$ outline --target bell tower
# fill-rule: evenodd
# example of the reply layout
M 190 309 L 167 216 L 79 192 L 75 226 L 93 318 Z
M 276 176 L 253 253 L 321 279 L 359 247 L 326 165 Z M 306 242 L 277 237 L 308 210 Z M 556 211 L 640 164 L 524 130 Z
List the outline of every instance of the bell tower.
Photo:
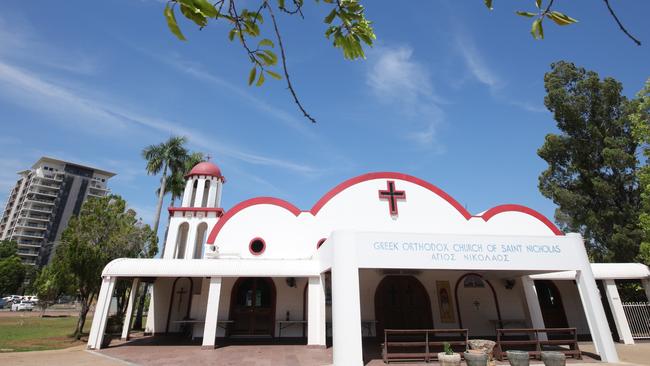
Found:
M 169 207 L 170 219 L 168 234 L 163 255 L 163 259 L 200 259 L 205 257 L 205 244 L 209 231 L 216 223 L 218 219 L 223 213 L 221 206 L 221 198 L 223 186 L 225 180 L 218 166 L 208 161 L 196 164 L 186 176 L 186 183 L 180 207 Z

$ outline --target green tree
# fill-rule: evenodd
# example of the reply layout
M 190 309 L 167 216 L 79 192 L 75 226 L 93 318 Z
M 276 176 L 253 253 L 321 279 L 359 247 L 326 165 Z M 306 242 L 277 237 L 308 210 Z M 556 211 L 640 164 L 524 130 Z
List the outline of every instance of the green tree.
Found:
M 561 134 L 548 134 L 537 154 L 550 165 L 539 177 L 539 189 L 543 195 L 553 200 L 558 206 L 555 217 L 563 230 L 578 232 L 583 235 L 591 260 L 604 261 L 628 262 L 636 256 L 642 234 L 637 225 L 640 197 L 637 175 L 636 142 L 631 133 L 632 125 L 630 117 L 634 106 L 623 96 L 621 83 L 611 78 L 600 79 L 597 73 L 583 69 L 567 62 L 559 62 L 551 65 L 551 70 L 544 77 L 546 93 L 545 105 L 552 112 Z
M 70 288 L 73 281 L 68 273 L 55 262 L 54 262 L 40 269 L 33 282 L 32 287 L 39 300 L 39 305 L 41 308 L 41 316 L 42 318 L 47 308 L 56 303 L 57 299 L 64 293 L 71 293 L 75 290 Z
M 183 169 L 179 170 L 173 172 L 166 182 L 165 194 L 170 193 L 171 195 L 171 206 L 174 207 L 176 199 L 182 198 L 184 192 L 186 181 L 185 176 L 190 172 L 193 167 L 202 162 L 206 161 L 204 154 L 200 152 L 192 152 L 186 156 L 183 162 Z M 156 194 L 160 194 L 160 188 L 157 188 Z
M 8 295 L 17 293 L 23 284 L 26 273 L 26 269 L 20 258 L 17 254 L 17 243 L 13 241 L 5 240 L 0 241 L 0 294 Z
M 74 335 L 77 339 L 81 336 L 90 304 L 98 293 L 101 283 L 101 273 L 104 267 L 113 259 L 125 257 L 152 257 L 157 251 L 157 239 L 155 234 L 148 225 L 142 224 L 136 217 L 136 212 L 126 208 L 126 203 L 121 197 L 114 195 L 90 199 L 84 203 L 78 216 L 72 218 L 62 235 L 61 244 L 55 254 L 53 262 L 62 271 L 70 276 L 74 290 L 81 300 L 81 307 L 77 324 Z
M 174 176 L 178 172 L 184 170 L 184 163 L 188 156 L 188 152 L 184 145 L 186 142 L 186 137 L 174 136 L 169 138 L 166 142 L 155 145 L 151 145 L 142 150 L 142 156 L 147 162 L 146 169 L 148 174 L 153 175 L 161 174 L 160 186 L 157 191 L 158 197 L 155 217 L 153 227 L 153 232 L 157 235 L 164 196 L 166 192 L 167 182 L 170 176 Z
M 634 112 L 631 117 L 633 124 L 633 128 L 634 136 L 642 148 L 643 155 L 645 159 L 643 166 L 639 169 L 638 176 L 641 192 L 641 212 L 639 216 L 639 225 L 643 233 L 643 240 L 640 246 L 639 253 L 639 260 L 650 266 L 650 168 L 649 164 L 650 160 L 650 77 L 646 82 L 644 88 L 638 93 Z

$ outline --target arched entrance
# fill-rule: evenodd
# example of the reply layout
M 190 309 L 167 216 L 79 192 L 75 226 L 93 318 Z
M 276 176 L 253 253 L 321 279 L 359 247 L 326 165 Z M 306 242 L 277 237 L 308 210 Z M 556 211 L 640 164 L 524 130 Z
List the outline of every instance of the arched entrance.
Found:
M 539 302 L 544 322 L 545 327 L 550 328 L 564 328 L 568 327 L 568 324 L 561 296 L 559 290 L 553 282 L 548 280 L 538 280 L 534 281 Z
M 231 303 L 230 310 L 231 318 L 234 322 L 230 330 L 230 336 L 274 337 L 276 293 L 275 286 L 271 278 L 239 278 L 234 285 L 231 294 Z
M 181 327 L 179 323 L 173 323 L 176 321 L 187 319 L 189 316 L 193 291 L 193 282 L 191 278 L 187 277 L 179 277 L 174 280 L 172 287 L 171 299 L 169 305 L 167 316 L 167 321 L 165 333 L 180 331 Z
M 426 290 L 419 280 L 412 276 L 403 276 L 391 275 L 383 278 L 377 287 L 375 294 L 375 315 L 377 322 L 376 329 L 378 337 L 383 337 L 383 333 L 384 329 L 428 329 L 433 328 L 433 320 L 430 300 Z
M 495 334 L 495 325 L 491 321 L 495 321 L 497 328 L 503 328 L 501 312 L 496 292 L 491 282 L 478 273 L 466 273 L 459 278 L 456 283 L 454 289 L 454 294 L 459 326 L 461 328 L 469 328 L 470 335 L 491 336 Z M 459 294 L 461 288 L 463 289 L 463 293 Z

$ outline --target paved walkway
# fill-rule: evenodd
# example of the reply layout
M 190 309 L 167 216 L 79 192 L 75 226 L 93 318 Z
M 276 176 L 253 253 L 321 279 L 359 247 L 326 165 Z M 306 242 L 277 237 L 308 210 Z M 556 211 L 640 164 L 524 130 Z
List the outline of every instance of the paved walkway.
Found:
M 0 353 L 0 365 L 13 365 L 24 366 L 28 365 L 81 366 L 122 366 L 126 365 L 157 366 L 173 365 L 196 366 L 211 365 L 266 366 L 271 365 L 294 366 L 308 365 L 312 366 L 332 364 L 332 348 L 322 349 L 314 349 L 299 345 L 231 345 L 207 351 L 194 344 L 177 345 L 165 344 L 154 344 L 136 341 L 125 343 L 117 343 L 106 349 L 96 352 L 86 351 L 83 345 L 62 350 L 31 352 Z M 622 362 L 628 365 L 650 365 L 650 341 L 633 345 L 616 344 Z M 567 366 L 589 365 L 607 366 L 608 364 L 593 361 L 579 362 L 571 360 Z M 586 352 L 593 352 L 593 345 L 589 343 L 581 343 L 580 348 Z M 373 359 L 366 366 L 385 366 L 381 359 Z M 402 365 L 437 365 L 434 363 L 425 364 L 419 363 L 399 364 Z
M 53 366 L 120 366 L 131 365 L 130 363 L 116 359 L 112 359 L 103 355 L 86 351 L 86 346 L 82 345 L 60 350 L 22 352 L 0 353 L 0 365 L 25 366 L 40 366 L 44 365 Z

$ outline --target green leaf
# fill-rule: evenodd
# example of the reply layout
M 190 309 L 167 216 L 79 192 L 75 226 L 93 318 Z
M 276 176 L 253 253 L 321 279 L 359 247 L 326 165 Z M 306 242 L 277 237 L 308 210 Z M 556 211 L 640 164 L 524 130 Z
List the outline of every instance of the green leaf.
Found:
M 543 39 L 544 37 L 543 31 L 542 20 L 544 18 L 538 18 L 532 23 L 531 32 L 532 36 L 536 39 Z
M 239 30 L 236 28 L 234 28 L 230 30 L 228 37 L 230 41 L 233 41 L 234 37 L 239 33 Z
M 542 1 L 543 0 L 536 0 L 535 3 L 536 7 L 539 9 L 541 9 Z
M 284 9 L 285 7 L 285 0 L 278 0 L 278 5 L 280 9 Z
M 207 18 L 200 13 L 202 12 L 198 11 L 198 12 L 189 7 L 184 4 L 180 5 L 181 12 L 185 17 L 191 20 L 196 24 L 201 27 L 205 27 L 207 24 Z
M 491 10 L 493 9 L 492 4 L 492 0 L 484 0 L 484 2 L 487 8 Z
M 265 80 L 264 73 L 260 73 L 258 80 L 256 84 L 257 87 L 258 85 L 258 87 L 262 85 L 263 84 Z
M 552 20 L 557 24 L 561 26 L 572 24 L 578 22 L 577 20 L 557 11 L 550 11 L 552 12 L 546 14 L 546 16 Z
M 192 0 L 192 1 L 196 8 L 198 8 L 204 16 L 213 18 L 217 16 L 218 12 L 218 10 L 207 0 Z
M 266 70 L 266 73 L 272 77 L 278 80 L 281 80 L 282 78 L 282 76 L 277 73 L 270 70 Z
M 336 9 L 334 9 L 324 18 L 324 22 L 327 24 L 331 24 L 337 14 L 337 13 Z
M 520 11 L 516 11 L 516 14 L 522 16 L 531 18 L 532 17 L 536 16 L 536 14 L 531 12 Z
M 263 39 L 258 43 L 258 47 L 259 47 L 265 46 L 274 47 L 274 43 L 269 39 Z
M 169 6 L 169 2 L 165 7 L 164 11 L 164 15 L 166 18 L 168 26 L 171 32 L 179 39 L 183 41 L 187 40 L 186 39 L 181 32 L 180 29 L 177 24 L 173 10 L 173 8 Z
M 248 82 L 249 86 L 250 84 L 251 86 L 254 81 L 257 73 L 257 70 L 255 66 L 251 69 L 251 70 L 249 74 L 249 78 Z

